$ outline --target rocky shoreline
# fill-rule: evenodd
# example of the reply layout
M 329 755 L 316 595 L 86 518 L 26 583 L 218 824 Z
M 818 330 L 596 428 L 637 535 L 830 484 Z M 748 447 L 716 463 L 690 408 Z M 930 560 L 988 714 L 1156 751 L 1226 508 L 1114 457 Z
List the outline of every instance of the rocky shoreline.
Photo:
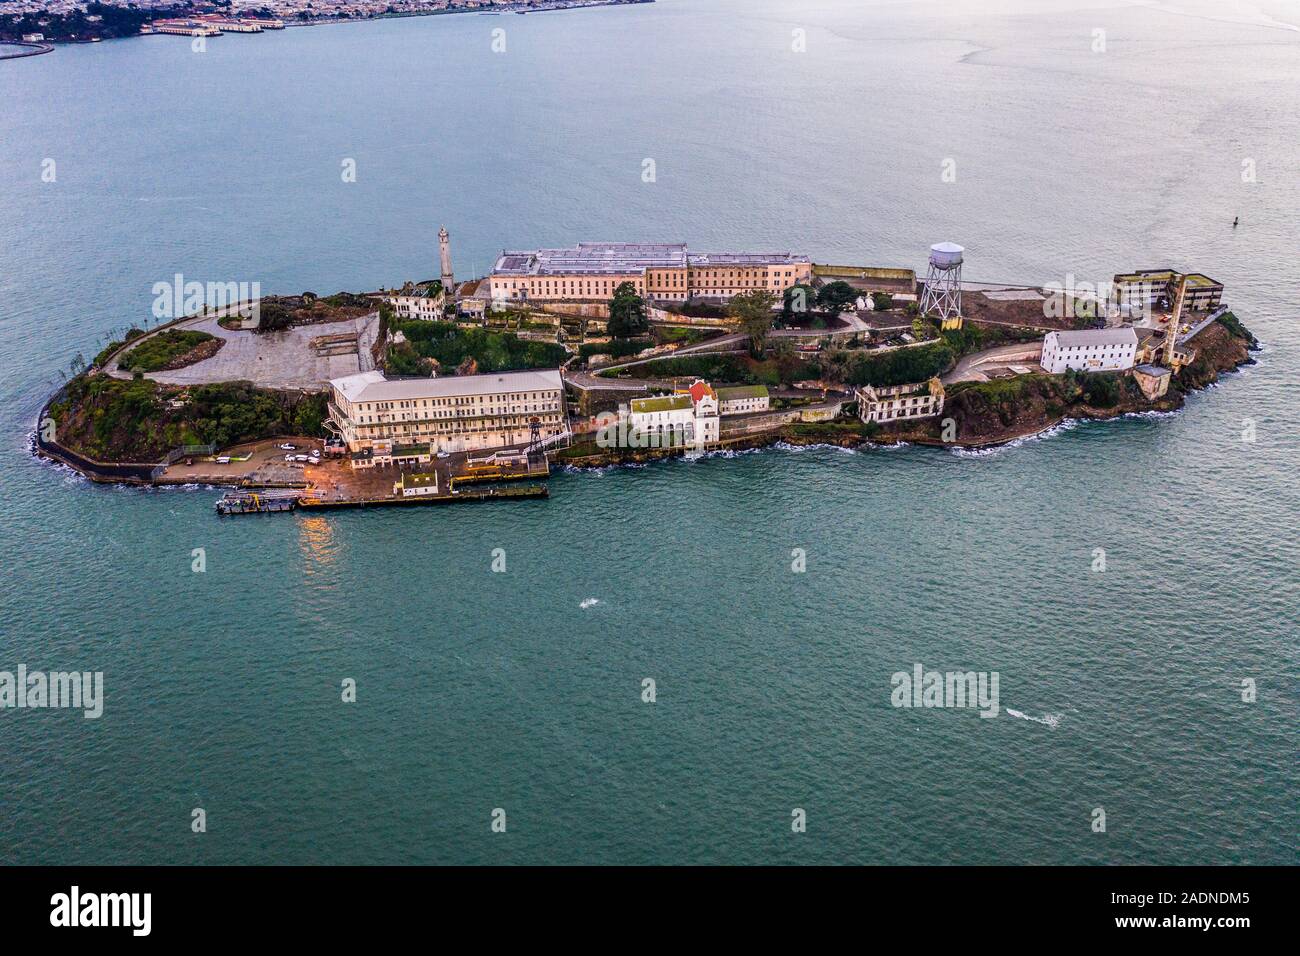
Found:
M 746 451 L 778 446 L 890 447 L 905 444 L 943 448 L 986 449 L 1040 435 L 1068 421 L 1097 421 L 1150 412 L 1173 412 L 1184 406 L 1187 395 L 1216 383 L 1222 375 L 1255 362 L 1250 353 L 1259 348 L 1250 332 L 1236 323 L 1214 323 L 1197 336 L 1197 358 L 1174 377 L 1166 395 L 1150 401 L 1137 390 L 1129 376 L 1115 403 L 1102 407 L 1087 404 L 1077 383 L 1071 387 L 1065 376 L 1031 375 L 988 383 L 954 386 L 942 416 L 916 421 L 908 427 L 866 425 L 856 420 L 788 424 L 774 430 L 721 441 L 714 451 Z M 78 377 L 51 399 L 43 410 L 33 445 L 35 454 L 59 461 L 98 482 L 148 485 L 156 483 L 153 464 L 127 455 L 123 461 L 106 461 L 83 449 L 75 450 L 59 442 L 42 440 L 41 424 L 61 401 L 66 402 Z M 581 447 L 559 451 L 554 465 L 579 470 L 641 465 L 691 453 L 685 448 L 650 448 L 594 450 L 584 455 Z M 260 397 L 265 390 L 249 389 L 247 383 L 208 387 L 227 401 L 246 401 Z M 273 408 L 267 424 L 287 434 L 285 421 L 296 409 Z M 76 400 L 62 410 L 71 413 L 72 434 L 88 433 Z M 224 396 L 242 387 L 248 392 Z
M 827 423 L 828 427 L 817 429 L 798 424 L 785 426 L 772 432 L 721 443 L 720 451 L 745 451 L 783 444 L 803 447 L 829 446 L 853 449 L 863 447 L 889 447 L 904 444 L 941 448 L 987 449 L 1038 436 L 1068 421 L 1105 421 L 1141 413 L 1172 413 L 1184 407 L 1187 395 L 1216 384 L 1223 375 L 1256 363 L 1250 353 L 1260 348 L 1252 337 L 1242 338 L 1223 325 L 1213 325 L 1197 337 L 1198 359 L 1180 372 L 1165 396 L 1155 400 L 1127 396 L 1107 409 L 1078 403 L 1053 409 L 1039 396 L 1013 405 L 1011 409 L 973 408 L 964 403 L 951 404 L 940 419 L 931 419 L 912 429 L 883 429 L 871 435 L 849 423 Z M 577 456 L 559 463 L 578 471 L 623 466 L 634 466 L 688 454 L 684 449 L 617 449 L 593 455 Z M 957 427 L 956 440 L 946 441 L 941 437 L 942 418 L 952 418 Z M 1009 421 L 999 413 L 1010 411 Z

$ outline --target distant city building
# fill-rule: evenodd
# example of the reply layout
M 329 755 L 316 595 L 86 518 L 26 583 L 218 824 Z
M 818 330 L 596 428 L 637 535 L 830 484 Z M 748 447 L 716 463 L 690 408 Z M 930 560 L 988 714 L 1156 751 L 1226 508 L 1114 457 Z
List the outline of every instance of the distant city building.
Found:
M 560 370 L 540 370 L 438 378 L 388 379 L 378 369 L 332 380 L 329 420 L 353 455 L 353 467 L 365 467 L 404 457 L 398 449 L 415 449 L 418 456 L 427 457 L 430 451 L 462 451 L 521 445 L 530 442 L 530 426 L 535 420 L 540 438 L 545 439 L 568 431 Z
M 194 37 L 212 37 L 219 36 L 221 32 L 216 26 L 196 19 L 169 19 L 154 21 L 150 26 L 150 32 L 162 34 L 180 35 Z
M 1062 373 L 1069 369 L 1092 372 L 1097 371 L 1122 371 L 1134 367 L 1139 337 L 1131 326 L 1124 327 L 1074 331 L 1055 331 L 1047 333 L 1044 339 L 1040 364 L 1045 371 L 1054 374 Z
M 262 32 L 262 27 L 258 24 L 248 20 L 232 19 L 216 15 L 200 15 L 197 19 L 215 27 L 222 32 L 251 33 Z
M 1132 273 L 1115 275 L 1113 282 L 1113 293 L 1119 305 L 1139 305 L 1150 308 L 1163 299 L 1172 305 L 1176 296 L 1178 285 L 1184 275 L 1171 269 L 1141 270 Z M 1222 284 L 1201 273 L 1188 273 L 1184 308 L 1196 311 L 1209 311 L 1220 305 L 1224 288 Z
M 885 387 L 864 386 L 855 390 L 860 421 L 881 423 L 937 416 L 944 408 L 945 390 L 937 377 L 924 382 Z
M 720 415 L 725 416 L 769 410 L 770 404 L 770 397 L 766 386 L 760 385 L 744 386 L 722 387 L 716 390 L 719 404 Z
M 689 253 L 686 244 L 580 243 L 575 247 L 502 252 L 488 280 L 492 299 L 522 301 L 609 300 L 622 282 L 631 282 L 641 296 L 655 300 L 682 301 L 695 297 L 726 299 L 740 293 L 761 289 L 780 295 L 787 287 L 811 281 L 812 267 L 809 257 L 785 253 Z

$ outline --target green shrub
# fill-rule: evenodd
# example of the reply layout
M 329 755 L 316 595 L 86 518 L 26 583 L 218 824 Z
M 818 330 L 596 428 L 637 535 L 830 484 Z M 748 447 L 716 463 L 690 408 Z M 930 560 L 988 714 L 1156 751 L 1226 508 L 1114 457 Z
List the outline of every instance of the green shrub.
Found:
M 512 332 L 496 332 L 479 328 L 463 329 L 453 323 L 413 320 L 394 323 L 393 327 L 403 333 L 417 356 L 436 360 L 444 370 L 454 369 L 468 358 L 474 358 L 480 372 L 488 372 L 540 368 L 557 368 L 569 355 L 562 345 L 553 343 L 524 341 Z
M 880 386 L 890 386 L 925 381 L 948 370 L 955 364 L 956 356 L 952 347 L 943 341 L 924 346 L 901 348 L 879 354 L 853 355 L 845 377 L 846 383 L 855 386 L 869 385 Z
M 158 371 L 168 367 L 169 363 L 185 354 L 200 344 L 215 339 L 212 335 L 201 331 L 174 329 L 168 329 L 145 340 L 128 351 L 119 362 L 119 367 L 124 371 L 140 373 Z

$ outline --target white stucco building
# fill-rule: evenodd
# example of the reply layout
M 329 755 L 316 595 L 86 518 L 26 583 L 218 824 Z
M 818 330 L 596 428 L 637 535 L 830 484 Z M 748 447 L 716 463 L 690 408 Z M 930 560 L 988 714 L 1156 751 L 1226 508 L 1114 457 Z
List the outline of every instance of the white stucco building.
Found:
M 762 385 L 722 387 L 716 390 L 720 414 L 725 416 L 770 410 L 770 399 L 768 389 Z
M 1137 334 L 1131 326 L 1092 330 L 1048 332 L 1044 339 L 1040 366 L 1048 372 L 1056 375 L 1072 369 L 1084 371 L 1122 371 L 1134 367 L 1138 343 Z
M 707 383 L 697 380 L 688 390 L 674 394 L 632 400 L 627 418 L 629 432 L 633 441 L 642 447 L 689 447 L 702 448 L 719 440 L 720 434 L 719 404 L 717 394 Z

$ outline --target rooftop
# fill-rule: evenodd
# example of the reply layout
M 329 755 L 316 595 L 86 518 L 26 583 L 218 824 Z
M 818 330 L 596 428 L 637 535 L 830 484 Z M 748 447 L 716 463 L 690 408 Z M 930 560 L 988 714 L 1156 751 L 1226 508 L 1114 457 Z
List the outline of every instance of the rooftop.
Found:
M 479 375 L 420 378 L 387 379 L 383 372 L 375 370 L 331 380 L 330 384 L 350 402 L 392 401 L 480 395 L 501 392 L 540 391 L 545 390 L 558 391 L 562 389 L 562 381 L 559 369 L 493 373 Z
M 690 409 L 694 407 L 690 394 L 679 394 L 681 395 L 663 396 L 632 400 L 630 406 L 633 413 L 646 413 Z
M 499 275 L 550 275 L 583 274 L 599 275 L 643 273 L 646 269 L 695 267 L 760 265 L 810 262 L 809 258 L 784 252 L 774 253 L 729 252 L 689 253 L 685 243 L 638 243 L 582 242 L 573 247 L 540 249 L 528 251 L 503 250 L 492 271 Z
M 1059 345 L 1067 347 L 1106 345 L 1137 345 L 1138 337 L 1132 326 L 1117 327 L 1092 330 L 1060 331 L 1049 332 L 1047 336 L 1055 336 Z
M 1171 374 L 1170 369 L 1164 367 L 1147 364 L 1135 366 L 1134 371 L 1156 377 L 1163 377 Z
M 763 385 L 749 385 L 745 386 L 720 387 L 716 390 L 718 399 L 722 401 L 757 398 L 767 398 L 769 394 L 767 387 Z

